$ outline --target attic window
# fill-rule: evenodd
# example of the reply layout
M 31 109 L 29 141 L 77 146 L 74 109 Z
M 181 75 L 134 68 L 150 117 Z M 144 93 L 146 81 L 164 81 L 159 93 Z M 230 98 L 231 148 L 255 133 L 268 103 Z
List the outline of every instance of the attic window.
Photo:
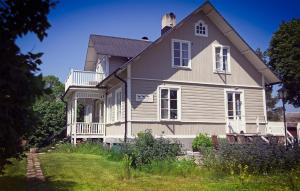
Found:
M 199 20 L 195 25 L 195 34 L 196 36 L 200 36 L 207 37 L 208 35 L 208 26 L 203 22 L 205 21 Z

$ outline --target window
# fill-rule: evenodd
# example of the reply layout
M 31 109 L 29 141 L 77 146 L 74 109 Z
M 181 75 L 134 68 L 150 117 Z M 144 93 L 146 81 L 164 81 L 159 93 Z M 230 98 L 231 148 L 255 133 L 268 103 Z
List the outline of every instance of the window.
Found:
M 160 98 L 159 111 L 159 115 L 161 120 L 179 120 L 180 118 L 180 90 L 179 88 L 165 87 L 161 87 L 159 90 Z
M 191 46 L 189 41 L 179 40 L 172 39 L 172 67 L 176 67 L 191 68 Z
M 109 123 L 113 122 L 113 116 L 112 111 L 113 103 L 112 94 L 109 94 L 107 97 L 107 122 Z
M 201 20 L 199 21 L 195 24 L 195 34 L 196 36 L 200 36 L 207 37 L 208 35 L 208 28 L 206 24 L 205 25 L 204 21 Z
M 220 72 L 224 73 L 226 72 L 230 73 L 230 67 L 229 63 L 230 57 L 230 48 L 228 46 L 224 46 L 218 45 L 216 46 L 214 46 L 214 63 L 215 61 L 214 67 L 214 71 L 216 72 Z
M 115 109 L 115 117 L 116 121 L 121 121 L 121 109 L 122 93 L 121 88 L 120 88 L 116 90 L 115 93 L 115 104 L 116 102 Z

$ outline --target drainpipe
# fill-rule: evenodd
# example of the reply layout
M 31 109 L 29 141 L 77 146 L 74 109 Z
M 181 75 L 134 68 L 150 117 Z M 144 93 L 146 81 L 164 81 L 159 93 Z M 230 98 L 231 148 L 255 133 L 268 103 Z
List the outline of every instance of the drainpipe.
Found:
M 124 141 L 126 144 L 127 140 L 127 122 L 128 124 L 127 115 L 127 101 L 128 97 L 127 88 L 127 82 L 115 73 L 114 72 L 114 76 L 122 82 L 124 83 L 125 87 L 125 128 Z

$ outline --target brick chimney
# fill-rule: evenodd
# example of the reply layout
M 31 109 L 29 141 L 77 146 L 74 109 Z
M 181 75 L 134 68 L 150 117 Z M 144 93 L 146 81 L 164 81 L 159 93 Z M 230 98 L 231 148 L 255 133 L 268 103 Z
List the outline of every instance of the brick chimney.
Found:
M 161 36 L 162 35 L 166 32 L 172 28 L 176 25 L 176 17 L 174 13 L 170 12 L 171 13 L 166 13 L 162 18 L 161 32 Z

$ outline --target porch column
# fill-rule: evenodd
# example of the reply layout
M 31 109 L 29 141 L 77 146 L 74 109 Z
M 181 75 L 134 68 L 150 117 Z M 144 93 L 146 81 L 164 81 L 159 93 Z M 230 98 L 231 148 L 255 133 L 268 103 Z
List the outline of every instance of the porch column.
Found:
M 76 128 L 77 130 L 76 124 L 77 126 L 76 122 L 77 124 L 77 97 L 75 94 L 74 107 L 74 128 L 75 126 L 74 131 L 74 145 L 76 145 L 76 139 L 77 141 L 76 136 L 76 130 L 77 132 Z
M 71 113 L 70 100 L 68 100 L 67 103 L 67 136 L 70 136 L 71 134 L 71 128 L 70 123 L 71 125 L 70 121 L 71 123 Z

